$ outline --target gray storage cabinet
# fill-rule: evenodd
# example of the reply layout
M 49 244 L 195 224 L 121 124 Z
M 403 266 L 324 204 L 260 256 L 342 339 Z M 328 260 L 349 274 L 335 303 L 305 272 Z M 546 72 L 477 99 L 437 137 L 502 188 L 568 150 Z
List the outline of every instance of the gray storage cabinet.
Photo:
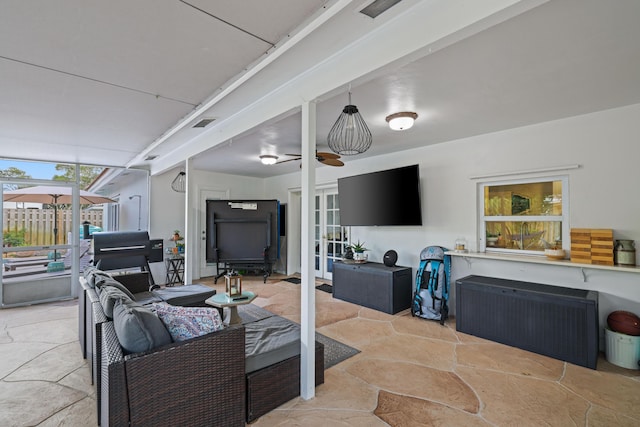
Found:
M 348 264 L 339 261 L 333 263 L 333 297 L 387 313 L 394 314 L 410 307 L 412 295 L 412 269 L 408 267 L 388 267 L 380 263 Z
M 590 368 L 595 369 L 598 356 L 598 292 L 474 275 L 456 280 L 456 329 L 461 332 L 509 345 Z

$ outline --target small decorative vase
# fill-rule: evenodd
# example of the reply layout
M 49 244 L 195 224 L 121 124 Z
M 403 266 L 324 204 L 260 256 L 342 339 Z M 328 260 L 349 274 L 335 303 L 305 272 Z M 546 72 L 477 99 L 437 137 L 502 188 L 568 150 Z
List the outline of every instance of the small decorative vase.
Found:
M 616 244 L 614 249 L 615 261 L 615 265 L 630 266 L 636 266 L 636 253 L 634 244 L 634 240 L 616 240 Z

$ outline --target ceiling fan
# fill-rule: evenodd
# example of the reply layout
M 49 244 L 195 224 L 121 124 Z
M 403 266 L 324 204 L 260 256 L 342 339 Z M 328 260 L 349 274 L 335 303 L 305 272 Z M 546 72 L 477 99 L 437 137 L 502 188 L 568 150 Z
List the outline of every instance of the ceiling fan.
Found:
M 339 159 L 341 156 L 333 153 L 316 151 L 316 157 L 317 161 L 326 165 L 333 166 L 338 166 L 336 167 L 344 166 L 344 163 Z M 300 160 L 303 157 L 299 154 L 283 154 L 286 156 L 291 156 L 295 158 L 287 159 L 276 163 L 278 164 L 287 162 Z

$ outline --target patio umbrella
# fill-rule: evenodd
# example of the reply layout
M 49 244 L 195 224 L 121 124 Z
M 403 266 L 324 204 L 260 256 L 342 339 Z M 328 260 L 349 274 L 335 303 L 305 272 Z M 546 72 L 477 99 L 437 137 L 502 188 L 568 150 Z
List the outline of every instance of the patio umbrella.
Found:
M 3 200 L 6 202 L 21 202 L 40 203 L 53 205 L 54 209 L 54 243 L 56 246 L 58 242 L 57 213 L 57 204 L 72 204 L 72 187 L 44 186 L 33 186 L 4 192 Z M 93 193 L 82 190 L 80 190 L 80 204 L 92 204 L 115 203 L 115 201 L 106 197 Z M 54 249 L 54 261 L 57 256 L 57 251 Z

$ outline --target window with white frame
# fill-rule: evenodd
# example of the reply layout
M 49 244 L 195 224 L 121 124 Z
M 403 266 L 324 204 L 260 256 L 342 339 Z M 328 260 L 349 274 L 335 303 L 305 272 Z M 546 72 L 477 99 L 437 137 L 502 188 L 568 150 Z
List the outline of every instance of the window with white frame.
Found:
M 480 216 L 479 227 L 479 239 L 482 251 L 493 252 L 505 252 L 535 254 L 543 254 L 545 248 L 561 248 L 568 249 L 569 237 L 568 176 L 557 176 L 555 177 L 513 180 L 479 183 Z M 563 242 L 568 246 L 563 248 Z

